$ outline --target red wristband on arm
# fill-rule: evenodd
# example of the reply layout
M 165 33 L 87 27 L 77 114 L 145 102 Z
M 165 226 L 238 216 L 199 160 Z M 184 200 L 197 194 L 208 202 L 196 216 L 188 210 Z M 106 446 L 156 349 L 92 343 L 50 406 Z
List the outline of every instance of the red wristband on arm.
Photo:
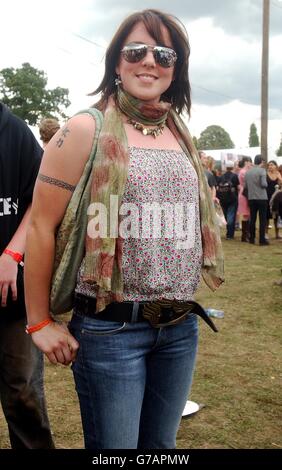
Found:
M 23 254 L 22 254 L 18 252 L 14 252 L 6 248 L 7 249 L 4 249 L 3 253 L 4 253 L 12 257 L 17 263 L 21 263 L 23 259 Z
M 27 324 L 25 330 L 27 334 L 31 334 L 35 332 L 40 330 L 49 324 L 53 322 L 53 320 L 52 318 L 48 318 L 44 320 L 43 321 L 32 326 L 28 326 Z

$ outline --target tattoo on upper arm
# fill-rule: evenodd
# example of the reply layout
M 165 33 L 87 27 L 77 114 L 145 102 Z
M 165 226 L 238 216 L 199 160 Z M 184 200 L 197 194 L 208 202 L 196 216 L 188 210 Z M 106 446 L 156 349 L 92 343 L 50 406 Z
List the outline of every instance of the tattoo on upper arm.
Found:
M 61 131 L 61 136 L 59 138 L 56 142 L 56 146 L 60 148 L 63 145 L 64 141 L 64 140 L 67 136 L 69 132 L 70 134 L 70 129 L 69 131 L 68 127 L 64 127 Z
M 74 192 L 76 186 L 74 186 L 61 180 L 59 180 L 55 178 L 44 175 L 40 173 L 38 175 L 38 179 L 43 182 L 51 184 L 57 186 L 61 188 L 69 191 Z

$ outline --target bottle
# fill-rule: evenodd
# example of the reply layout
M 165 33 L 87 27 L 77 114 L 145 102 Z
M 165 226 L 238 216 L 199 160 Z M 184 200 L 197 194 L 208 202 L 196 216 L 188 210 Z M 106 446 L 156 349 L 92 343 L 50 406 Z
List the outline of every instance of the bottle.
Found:
M 224 311 L 211 308 L 206 308 L 208 309 L 205 309 L 206 314 L 210 317 L 219 318 L 224 318 Z

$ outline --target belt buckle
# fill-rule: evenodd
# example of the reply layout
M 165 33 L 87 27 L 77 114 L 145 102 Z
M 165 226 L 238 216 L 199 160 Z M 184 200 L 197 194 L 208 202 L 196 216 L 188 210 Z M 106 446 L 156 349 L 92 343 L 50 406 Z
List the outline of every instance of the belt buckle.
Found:
M 190 313 L 193 308 L 193 304 L 186 302 L 181 302 L 174 300 L 160 300 L 151 302 L 144 305 L 142 314 L 145 319 L 150 323 L 153 328 L 159 328 L 171 325 L 175 325 L 185 320 L 186 314 Z M 167 322 L 161 322 L 162 314 L 162 310 L 173 310 L 174 315 L 172 319 Z

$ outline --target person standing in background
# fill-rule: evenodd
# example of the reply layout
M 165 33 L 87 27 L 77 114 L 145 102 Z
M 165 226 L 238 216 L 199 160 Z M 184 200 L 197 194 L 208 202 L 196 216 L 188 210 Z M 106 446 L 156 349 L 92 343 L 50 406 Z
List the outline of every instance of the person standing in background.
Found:
M 276 185 L 275 187 L 275 191 L 272 196 L 270 202 L 270 206 L 271 212 L 273 216 L 276 230 L 277 228 L 276 235 L 277 240 L 282 238 L 279 235 L 279 228 L 282 228 L 282 186 Z
M 0 103 L 0 254 L 0 296 L 1 300 L 0 313 L 0 397 L 3 411 L 8 425 L 11 447 L 15 449 L 49 449 L 54 447 L 49 425 L 43 387 L 43 355 L 35 346 L 25 331 L 26 317 L 23 280 L 23 258 L 33 190 L 42 155 L 42 150 L 29 128 L 24 122 L 12 114 L 4 104 Z
M 41 141 L 42 139 L 43 148 L 45 148 L 48 143 L 55 134 L 60 128 L 60 125 L 58 120 L 54 118 L 45 118 L 40 122 L 39 127 L 39 131 Z
M 250 237 L 249 241 L 251 244 L 255 244 L 256 232 L 256 225 L 257 213 L 259 213 L 259 245 L 269 245 L 268 239 L 266 241 L 265 235 L 267 219 L 267 210 L 268 200 L 266 188 L 267 188 L 267 183 L 265 166 L 265 162 L 260 155 L 256 155 L 254 161 L 254 165 L 245 175 L 245 182 L 244 184 L 248 193 L 248 199 L 250 210 Z
M 204 171 L 210 190 L 212 199 L 214 202 L 218 202 L 218 200 L 216 196 L 216 180 L 214 175 L 210 169 L 209 167 L 211 164 L 211 157 L 207 156 L 205 152 L 203 151 L 199 151 L 198 153 L 201 160 L 202 165 L 204 169 Z
M 275 235 L 276 239 L 281 239 L 277 225 L 277 217 L 273 217 L 272 212 L 270 206 L 270 201 L 275 191 L 276 186 L 282 187 L 282 177 L 279 172 L 277 163 L 273 159 L 267 163 L 267 192 L 268 202 L 267 211 L 266 234 L 265 236 L 268 240 L 268 228 L 270 219 L 274 219 L 273 220 L 275 231 Z
M 235 239 L 234 238 L 236 217 L 238 205 L 238 200 L 239 180 L 237 174 L 233 173 L 234 165 L 234 161 L 227 161 L 226 166 L 226 172 L 220 177 L 218 181 L 217 192 L 220 203 L 227 223 L 226 228 L 226 239 L 229 240 Z
M 250 157 L 244 156 L 239 163 L 240 170 L 238 176 L 240 184 L 238 199 L 238 208 L 237 212 L 241 218 L 241 225 L 242 229 L 241 240 L 243 242 L 249 242 L 249 226 L 250 210 L 247 198 L 243 195 L 244 184 L 246 172 L 250 169 L 252 165 L 252 161 Z

